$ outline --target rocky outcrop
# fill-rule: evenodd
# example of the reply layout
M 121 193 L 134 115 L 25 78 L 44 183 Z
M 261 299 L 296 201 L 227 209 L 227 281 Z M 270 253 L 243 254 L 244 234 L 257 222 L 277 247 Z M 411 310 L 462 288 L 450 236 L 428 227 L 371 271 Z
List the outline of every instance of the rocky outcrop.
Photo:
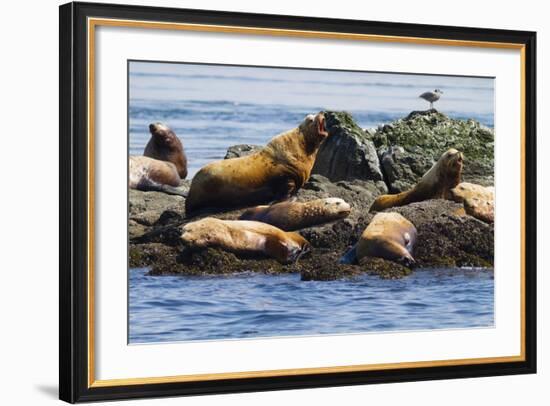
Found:
M 380 128 L 373 136 L 360 130 L 347 113 L 327 113 L 327 126 L 335 137 L 334 145 L 328 144 L 326 150 L 317 159 L 316 168 L 324 174 L 314 173 L 297 194 L 298 202 L 328 197 L 339 197 L 352 205 L 352 211 L 347 218 L 297 231 L 310 242 L 313 249 L 296 263 L 285 266 L 270 258 L 243 256 L 216 249 L 192 250 L 180 241 L 181 229 L 187 222 L 198 220 L 201 215 L 190 220 L 185 217 L 185 198 L 154 192 L 130 190 L 129 199 L 130 267 L 149 267 L 152 275 L 172 274 L 193 275 L 245 272 L 281 273 L 288 272 L 300 272 L 302 280 L 330 280 L 355 277 L 366 273 L 375 274 L 385 278 L 398 278 L 408 275 L 412 270 L 394 262 L 376 258 L 365 258 L 357 265 L 338 264 L 338 260 L 358 239 L 373 217 L 368 211 L 376 197 L 388 191 L 387 181 L 392 191 L 407 187 L 415 182 L 439 155 L 438 151 L 450 147 L 475 149 L 472 142 L 460 145 L 443 144 L 442 130 L 434 136 L 432 129 L 427 136 L 434 143 L 424 142 L 430 152 L 425 156 L 413 145 L 414 141 L 385 147 L 386 143 L 403 142 L 406 126 L 412 131 L 422 127 L 417 120 L 428 120 L 427 127 L 444 127 L 451 120 L 434 111 L 418 113 L 396 122 L 391 130 Z M 466 214 L 462 203 L 443 200 L 430 200 L 390 209 L 401 214 L 415 225 L 418 232 L 414 255 L 418 267 L 492 267 L 494 260 L 494 227 Z M 229 148 L 226 157 L 242 156 L 258 150 L 256 146 L 240 145 Z M 219 219 L 238 219 L 245 209 L 208 214 Z M 493 176 L 486 167 L 487 162 L 482 160 L 476 168 L 483 168 L 484 180 Z M 485 130 L 473 124 L 470 129 L 480 139 Z M 371 136 L 377 144 L 381 158 L 380 163 L 370 140 Z M 340 148 L 348 152 L 340 156 Z
M 430 110 L 412 112 L 406 118 L 378 127 L 372 138 L 380 159 L 385 178 L 390 192 L 394 193 L 406 190 L 413 186 L 420 178 L 439 158 L 443 152 L 452 147 L 464 153 L 465 157 L 463 180 L 469 182 L 485 185 L 494 185 L 494 131 L 473 120 L 460 120 L 450 118 L 434 109 Z
M 217 249 L 210 249 L 194 251 L 184 246 L 180 241 L 181 229 L 186 221 L 176 216 L 169 216 L 171 222 L 167 224 L 156 223 L 144 234 L 130 241 L 130 264 L 134 267 L 150 267 L 153 275 L 170 274 L 199 275 L 204 274 L 247 272 L 279 273 L 288 272 L 300 272 L 303 280 L 330 280 L 357 276 L 366 273 L 377 274 L 384 278 L 396 278 L 408 275 L 411 270 L 394 262 L 381 259 L 366 258 L 358 265 L 339 265 L 338 260 L 357 240 L 372 218 L 372 215 L 356 208 L 349 217 L 332 223 L 306 228 L 299 231 L 312 245 L 313 249 L 295 264 L 283 265 L 270 258 L 240 256 Z M 416 226 L 418 233 L 414 253 L 418 267 L 492 267 L 494 259 L 494 227 L 461 212 L 462 204 L 444 200 L 429 200 L 394 209 L 408 219 Z M 239 212 L 224 213 L 224 218 L 238 218 Z
M 355 179 L 378 182 L 384 180 L 381 170 L 376 150 L 369 134 L 357 125 L 350 114 L 345 112 L 325 112 L 326 122 L 326 127 L 330 135 L 320 147 L 312 173 L 324 176 L 333 182 L 344 180 L 350 181 Z

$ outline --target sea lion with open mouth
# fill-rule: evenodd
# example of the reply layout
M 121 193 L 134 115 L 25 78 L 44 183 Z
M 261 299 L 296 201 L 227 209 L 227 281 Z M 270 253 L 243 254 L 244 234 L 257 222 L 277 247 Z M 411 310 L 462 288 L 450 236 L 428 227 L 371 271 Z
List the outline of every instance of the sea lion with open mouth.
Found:
M 248 156 L 222 160 L 211 163 L 205 166 L 194 176 L 186 203 L 186 215 L 192 215 L 199 210 L 216 208 L 221 209 L 237 207 L 242 207 L 279 200 L 284 200 L 296 193 L 309 178 L 320 145 L 329 135 L 325 127 L 325 118 L 323 112 L 316 115 L 308 115 L 298 127 L 274 137 L 264 148 Z

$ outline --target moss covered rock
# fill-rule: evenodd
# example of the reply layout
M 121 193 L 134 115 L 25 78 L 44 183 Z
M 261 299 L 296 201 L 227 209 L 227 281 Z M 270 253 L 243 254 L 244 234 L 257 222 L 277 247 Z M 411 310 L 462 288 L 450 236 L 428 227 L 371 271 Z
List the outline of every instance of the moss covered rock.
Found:
M 439 158 L 448 148 L 455 148 L 464 153 L 465 159 L 463 177 L 465 181 L 486 185 L 494 184 L 494 131 L 473 120 L 460 120 L 450 118 L 434 109 L 430 110 L 412 112 L 407 117 L 379 127 L 375 132 L 372 138 L 380 158 L 386 181 L 391 192 L 398 192 L 406 190 L 414 185 L 418 180 Z

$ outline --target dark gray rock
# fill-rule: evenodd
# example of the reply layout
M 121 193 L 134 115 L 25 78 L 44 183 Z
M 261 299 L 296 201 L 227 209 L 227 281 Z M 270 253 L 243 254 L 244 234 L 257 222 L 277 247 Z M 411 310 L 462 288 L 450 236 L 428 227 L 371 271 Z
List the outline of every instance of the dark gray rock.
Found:
M 262 146 L 258 145 L 245 144 L 242 144 L 229 147 L 224 158 L 225 159 L 237 158 L 240 157 L 249 155 L 262 149 Z
M 379 161 L 375 147 L 367 132 L 360 128 L 349 113 L 343 112 L 325 112 L 326 126 L 330 136 L 320 147 L 312 173 L 322 175 L 334 182 L 342 180 L 352 180 L 356 179 L 370 181 L 383 181 L 383 176 L 380 168 Z
M 494 225 L 485 223 L 471 216 L 464 214 L 463 204 L 440 199 L 435 199 L 386 210 L 398 212 L 413 223 L 417 229 L 417 241 L 415 245 L 413 255 L 417 263 L 417 267 L 486 267 L 490 268 L 494 266 Z
M 159 220 L 162 222 L 161 217 L 165 212 L 172 212 L 180 218 L 185 217 L 185 200 L 182 196 L 174 195 L 158 192 L 146 192 L 130 189 L 129 192 L 129 235 L 130 239 L 138 238 L 150 231 L 152 227 L 156 225 Z M 185 181 L 189 188 L 190 181 Z
M 417 183 L 426 171 L 426 168 L 430 168 L 436 162 L 430 157 L 422 156 L 417 154 L 413 154 L 407 151 L 403 147 L 397 146 L 392 146 L 380 154 L 380 160 L 382 169 L 385 176 L 385 180 L 390 193 L 397 193 L 408 190 Z

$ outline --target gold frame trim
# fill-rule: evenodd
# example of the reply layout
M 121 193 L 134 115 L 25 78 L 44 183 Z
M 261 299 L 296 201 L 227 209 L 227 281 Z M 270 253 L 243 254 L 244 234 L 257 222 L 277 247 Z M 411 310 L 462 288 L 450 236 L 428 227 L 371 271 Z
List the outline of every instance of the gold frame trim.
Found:
M 510 43 L 440 39 L 332 32 L 217 25 L 155 22 L 147 21 L 97 18 L 88 18 L 88 53 L 88 217 L 88 350 L 88 387 L 92 388 L 136 385 L 252 378 L 289 376 L 384 370 L 403 368 L 416 368 L 516 362 L 526 361 L 525 284 L 525 168 L 526 163 L 525 148 L 526 124 L 525 120 L 526 98 L 525 91 L 526 71 L 526 49 L 524 44 Z M 511 356 L 392 363 L 306 368 L 200 374 L 100 380 L 95 380 L 95 337 L 94 332 L 95 320 L 94 309 L 95 305 L 94 250 L 94 232 L 95 148 L 95 29 L 98 26 L 124 27 L 202 32 L 213 32 L 252 35 L 347 40 L 441 46 L 452 46 L 520 50 L 521 88 L 520 115 L 521 137 L 521 237 L 520 304 L 520 333 L 521 347 L 519 356 Z

